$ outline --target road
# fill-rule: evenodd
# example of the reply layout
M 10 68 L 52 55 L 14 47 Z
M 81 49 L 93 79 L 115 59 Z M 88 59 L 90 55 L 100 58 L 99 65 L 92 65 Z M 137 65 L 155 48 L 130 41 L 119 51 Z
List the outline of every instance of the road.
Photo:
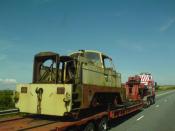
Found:
M 175 91 L 169 91 L 167 92 L 163 92 L 157 93 L 156 100 L 156 104 L 155 104 L 150 107 L 143 110 L 117 120 L 110 125 L 112 126 L 110 130 L 111 131 L 175 131 Z

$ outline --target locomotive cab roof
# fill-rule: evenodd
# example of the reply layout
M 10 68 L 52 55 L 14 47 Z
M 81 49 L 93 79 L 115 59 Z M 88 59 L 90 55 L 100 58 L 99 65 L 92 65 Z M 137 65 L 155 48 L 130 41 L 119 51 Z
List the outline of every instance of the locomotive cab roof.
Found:
M 35 57 L 50 56 L 53 56 L 58 55 L 59 57 L 59 54 L 54 52 L 41 52 L 35 55 Z
M 112 60 L 112 58 L 102 52 L 94 50 L 78 50 L 78 51 L 70 53 L 69 55 L 71 56 L 77 54 L 82 54 L 86 52 L 91 53 L 96 53 L 101 55 L 105 57 L 106 58 L 108 58 Z

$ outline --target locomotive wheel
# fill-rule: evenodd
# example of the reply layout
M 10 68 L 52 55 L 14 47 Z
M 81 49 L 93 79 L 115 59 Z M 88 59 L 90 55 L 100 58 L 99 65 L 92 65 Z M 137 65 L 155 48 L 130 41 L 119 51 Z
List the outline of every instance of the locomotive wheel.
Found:
M 108 121 L 106 117 L 104 117 L 100 122 L 98 126 L 98 131 L 107 131 L 107 129 Z
M 90 122 L 91 123 L 88 123 L 85 127 L 83 131 L 95 131 L 95 127 L 94 123 Z

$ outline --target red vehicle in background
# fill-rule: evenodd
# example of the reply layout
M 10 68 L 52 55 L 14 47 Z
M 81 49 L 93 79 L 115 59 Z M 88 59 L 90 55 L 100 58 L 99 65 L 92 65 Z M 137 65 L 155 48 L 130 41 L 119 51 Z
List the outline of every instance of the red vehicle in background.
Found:
M 137 101 L 142 99 L 144 103 L 144 105 L 148 107 L 149 106 L 155 103 L 155 86 L 154 82 L 153 77 L 150 73 L 141 73 L 141 74 L 133 76 L 128 78 L 128 80 L 125 85 L 126 91 L 126 96 L 128 100 L 133 101 Z

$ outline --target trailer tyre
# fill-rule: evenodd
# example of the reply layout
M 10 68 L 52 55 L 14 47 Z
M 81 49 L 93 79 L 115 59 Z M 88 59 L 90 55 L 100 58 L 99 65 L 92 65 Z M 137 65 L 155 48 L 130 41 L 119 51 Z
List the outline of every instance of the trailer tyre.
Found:
M 94 123 L 90 122 L 91 123 L 88 123 L 85 127 L 83 131 L 95 131 L 95 127 Z
M 148 108 L 151 104 L 151 102 L 150 98 L 147 98 L 147 106 Z
M 151 96 L 153 97 L 150 97 L 150 103 L 151 105 L 155 104 L 155 97 Z
M 108 120 L 105 116 L 100 122 L 98 125 L 98 131 L 107 131 L 108 124 Z
M 153 103 L 153 97 L 150 97 L 150 105 L 154 104 Z
M 155 104 L 155 97 L 153 97 L 153 104 Z

